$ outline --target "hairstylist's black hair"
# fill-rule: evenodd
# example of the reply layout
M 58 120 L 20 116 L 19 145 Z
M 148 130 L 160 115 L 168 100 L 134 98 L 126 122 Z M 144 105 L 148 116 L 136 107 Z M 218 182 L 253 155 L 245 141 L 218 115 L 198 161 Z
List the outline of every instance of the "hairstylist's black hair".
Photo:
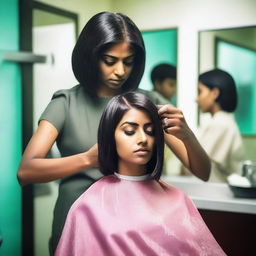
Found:
M 161 175 L 163 166 L 164 142 L 164 137 L 161 122 L 158 115 L 158 111 L 155 105 L 144 95 L 139 93 L 132 92 L 128 92 L 123 94 L 113 97 L 108 104 L 103 113 L 100 122 L 98 132 L 98 138 L 99 160 L 100 171 L 105 175 L 113 174 L 116 171 L 118 171 L 118 156 L 116 148 L 115 137 L 115 131 L 118 124 L 126 112 L 133 108 L 145 111 L 149 116 L 152 121 L 154 128 L 155 145 L 151 160 L 147 163 L 147 169 L 148 173 L 151 173 L 152 178 L 159 179 Z
M 132 71 L 128 79 L 122 87 L 122 92 L 125 92 L 137 89 L 145 68 L 145 49 L 143 39 L 140 31 L 130 18 L 123 14 L 119 13 L 101 12 L 91 18 L 84 27 L 77 41 L 72 54 L 72 66 L 74 74 L 79 83 L 84 86 L 85 90 L 92 95 L 97 95 L 100 77 L 99 62 L 102 53 L 115 44 L 123 42 L 128 42 L 134 51 L 135 55 L 134 63 Z
M 151 72 L 151 80 L 154 85 L 156 81 L 160 81 L 161 82 L 167 78 L 170 78 L 176 80 L 177 74 L 176 75 L 177 70 L 175 66 L 171 65 L 172 64 L 162 63 L 164 64 L 160 64 L 154 67 Z
M 238 99 L 235 82 L 231 75 L 225 71 L 218 69 L 213 69 L 213 70 L 203 73 L 199 76 L 199 82 L 200 82 L 210 89 L 218 88 L 220 92 L 220 93 L 216 101 L 224 111 L 230 112 L 234 112 L 237 106 Z

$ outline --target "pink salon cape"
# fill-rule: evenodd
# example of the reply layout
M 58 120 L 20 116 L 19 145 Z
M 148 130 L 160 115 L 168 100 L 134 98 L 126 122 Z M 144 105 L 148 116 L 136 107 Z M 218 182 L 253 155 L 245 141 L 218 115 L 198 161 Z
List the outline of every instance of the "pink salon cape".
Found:
M 55 253 L 56 256 L 154 256 L 207 256 L 211 255 L 213 256 L 226 255 L 218 244 L 202 219 L 198 211 L 190 199 L 180 190 L 160 180 L 147 179 L 143 176 L 138 177 L 124 176 L 116 174 L 104 177 L 95 183 L 74 202 L 68 214 L 62 235 Z

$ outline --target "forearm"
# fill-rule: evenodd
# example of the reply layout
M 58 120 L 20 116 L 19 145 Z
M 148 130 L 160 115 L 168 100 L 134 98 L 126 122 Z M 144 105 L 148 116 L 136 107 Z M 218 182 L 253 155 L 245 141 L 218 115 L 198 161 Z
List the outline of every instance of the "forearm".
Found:
M 192 135 L 190 136 L 184 140 L 183 141 L 184 144 L 186 149 L 189 162 L 189 168 L 191 172 L 199 178 L 205 181 L 209 179 L 211 167 L 211 163 L 209 158 L 207 154 L 198 141 L 194 134 L 190 134 Z
M 180 110 L 176 108 L 171 105 L 164 105 L 159 108 L 158 112 L 160 117 L 162 121 L 163 128 L 165 132 L 165 141 L 171 149 L 181 161 L 185 167 L 189 169 L 195 175 L 201 179 L 207 181 L 210 173 L 211 165 L 210 161 L 206 153 L 199 143 L 197 139 L 194 134 L 188 126 L 186 122 L 183 114 Z
M 71 156 L 60 158 L 52 159 L 38 158 L 34 158 L 26 161 L 22 161 L 19 167 L 18 174 L 18 178 L 19 182 L 22 186 L 33 183 L 43 183 L 48 182 L 62 178 L 76 173 L 82 170 L 85 170 L 93 167 L 93 160 L 91 156 L 86 152 L 84 153 L 78 154 Z

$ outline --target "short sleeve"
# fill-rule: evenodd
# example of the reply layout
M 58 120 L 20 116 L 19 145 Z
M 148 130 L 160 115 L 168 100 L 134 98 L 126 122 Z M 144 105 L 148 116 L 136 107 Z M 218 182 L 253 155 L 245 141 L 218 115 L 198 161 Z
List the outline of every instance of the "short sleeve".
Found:
M 52 98 L 50 102 L 42 114 L 39 119 L 39 123 L 42 120 L 46 120 L 53 124 L 58 131 L 59 132 L 61 132 L 65 122 L 67 110 L 67 97 L 68 97 L 65 91 L 66 90 L 61 90 L 54 93 Z

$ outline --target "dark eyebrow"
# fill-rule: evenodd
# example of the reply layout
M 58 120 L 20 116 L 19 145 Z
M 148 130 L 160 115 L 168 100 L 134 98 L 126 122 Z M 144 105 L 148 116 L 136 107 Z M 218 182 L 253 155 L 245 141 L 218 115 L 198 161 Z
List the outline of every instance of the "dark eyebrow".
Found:
M 121 124 L 121 126 L 122 126 L 126 124 L 133 126 L 138 126 L 138 124 L 133 122 L 129 122 L 127 121 Z
M 149 126 L 154 125 L 153 122 L 149 122 L 145 124 L 143 125 L 145 126 Z
M 105 54 L 101 55 L 104 57 L 114 58 L 112 59 L 117 59 L 117 58 L 111 55 Z
M 106 57 L 112 58 L 115 59 L 119 59 L 116 57 L 108 54 L 104 54 L 101 56 Z M 124 59 L 128 59 L 136 56 L 134 55 L 136 54 L 133 54 L 124 58 Z
M 138 123 L 132 122 L 127 121 L 123 123 L 119 126 L 122 126 L 126 124 L 133 126 L 137 126 L 136 127 L 140 125 L 136 124 Z M 149 123 L 145 123 L 144 126 L 149 126 L 154 124 L 151 122 L 147 122 Z

